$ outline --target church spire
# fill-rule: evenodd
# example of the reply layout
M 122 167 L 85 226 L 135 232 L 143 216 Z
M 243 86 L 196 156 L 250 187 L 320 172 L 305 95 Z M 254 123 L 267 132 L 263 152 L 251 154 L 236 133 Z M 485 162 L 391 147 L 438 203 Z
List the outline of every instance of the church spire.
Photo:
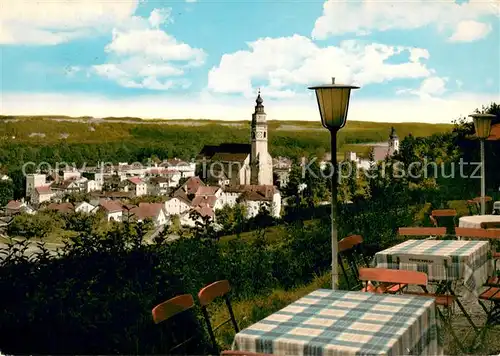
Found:
M 259 88 L 258 93 L 258 95 L 256 99 L 256 103 L 255 110 L 256 113 L 264 113 L 264 111 L 263 100 L 261 96 L 261 92 Z

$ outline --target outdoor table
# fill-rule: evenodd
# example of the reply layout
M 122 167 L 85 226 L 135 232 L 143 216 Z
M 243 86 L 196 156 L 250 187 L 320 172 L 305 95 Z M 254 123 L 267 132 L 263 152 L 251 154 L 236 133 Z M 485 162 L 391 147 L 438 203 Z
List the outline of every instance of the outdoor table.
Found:
M 463 284 L 468 292 L 476 297 L 480 294 L 479 290 L 487 280 L 492 270 L 492 264 L 490 248 L 490 242 L 484 241 L 449 240 L 408 240 L 400 244 L 376 253 L 374 261 L 377 268 L 384 268 L 419 271 L 427 273 L 429 282 L 434 282 L 438 284 L 436 294 L 447 293 L 456 297 L 452 282 Z M 477 328 L 459 299 L 455 298 L 457 304 L 472 326 L 477 330 Z
M 435 302 L 434 298 L 418 296 L 378 294 L 321 289 L 313 292 L 236 334 L 233 344 L 233 350 L 238 350 L 278 355 L 362 355 L 373 354 L 400 355 L 435 355 L 442 354 L 442 347 L 439 342 Z
M 482 224 L 485 223 L 492 222 L 496 222 L 500 223 L 500 215 L 476 215 L 472 216 L 466 216 L 459 218 L 459 227 L 468 228 L 482 228 Z
M 428 281 L 435 282 L 462 281 L 467 290 L 478 296 L 480 288 L 487 279 L 492 268 L 489 241 L 445 240 L 408 240 L 402 243 L 375 254 L 374 262 L 377 268 L 383 268 L 422 271 L 428 274 Z

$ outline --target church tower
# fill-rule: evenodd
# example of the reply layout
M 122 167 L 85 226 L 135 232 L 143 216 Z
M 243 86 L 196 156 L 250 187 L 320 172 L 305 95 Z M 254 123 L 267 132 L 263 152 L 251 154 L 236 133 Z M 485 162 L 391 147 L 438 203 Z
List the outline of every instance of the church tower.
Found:
M 397 136 L 394 126 L 393 128 L 392 126 L 391 131 L 389 138 L 389 147 L 392 152 L 393 153 L 397 151 L 399 151 L 399 139 L 398 134 Z
M 251 155 L 250 159 L 251 171 L 251 184 L 256 185 L 273 185 L 273 178 L 272 159 L 268 152 L 268 139 L 266 115 L 264 111 L 263 100 L 261 97 L 259 89 L 258 97 L 257 95 L 255 110 L 252 115 L 251 132 Z

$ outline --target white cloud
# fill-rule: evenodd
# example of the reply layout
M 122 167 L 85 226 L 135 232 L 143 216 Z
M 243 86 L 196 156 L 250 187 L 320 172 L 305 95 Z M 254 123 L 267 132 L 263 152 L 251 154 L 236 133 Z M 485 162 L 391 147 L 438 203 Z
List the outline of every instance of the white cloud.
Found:
M 208 88 L 214 92 L 225 93 L 241 93 L 247 96 L 255 94 L 255 84 L 264 82 L 267 89 L 274 96 L 287 96 L 291 94 L 290 87 L 296 85 L 304 86 L 312 83 L 329 81 L 331 77 L 336 77 L 338 82 L 350 82 L 362 85 L 373 83 L 379 83 L 401 78 L 423 78 L 428 76 L 432 73 L 421 60 L 429 58 L 429 53 L 426 49 L 378 44 L 365 44 L 352 40 L 341 42 L 339 46 L 319 47 L 309 38 L 297 35 L 289 37 L 275 38 L 264 38 L 248 43 L 249 50 L 242 50 L 229 54 L 224 54 L 221 59 L 219 65 L 211 69 L 208 76 Z M 407 55 L 407 60 L 402 63 L 395 64 L 388 62 L 395 55 Z
M 454 33 L 449 39 L 449 41 L 454 42 L 471 42 L 485 37 L 491 32 L 492 28 L 491 24 L 488 24 L 471 20 L 461 21 L 457 26 Z
M 117 82 L 121 86 L 132 88 L 144 88 L 156 90 L 166 90 L 176 87 L 186 88 L 191 84 L 184 78 L 172 79 L 172 77 L 182 77 L 185 68 L 196 67 L 204 63 L 206 55 L 202 49 L 193 48 L 187 44 L 179 41 L 158 27 L 162 24 L 170 22 L 171 9 L 154 9 L 148 19 L 135 16 L 130 19 L 128 26 L 122 25 L 114 29 L 112 41 L 105 47 L 105 51 L 110 57 L 107 63 L 93 66 L 94 73 Z
M 418 89 L 401 89 L 397 91 L 397 94 L 410 94 L 418 96 L 424 99 L 429 99 L 438 97 L 443 95 L 447 90 L 446 85 L 449 80 L 449 78 L 444 77 L 432 76 L 424 79 L 421 83 Z
M 456 3 L 455 0 L 433 1 L 426 0 L 402 1 L 366 0 L 361 1 L 339 0 L 327 0 L 323 7 L 323 13 L 316 21 L 312 34 L 314 39 L 325 39 L 331 36 L 353 33 L 360 35 L 366 35 L 373 31 L 383 31 L 399 29 L 407 30 L 420 28 L 431 25 L 435 25 L 439 31 L 457 31 L 463 21 L 478 20 L 486 21 L 487 16 L 500 16 L 499 3 L 495 0 L 470 0 L 465 3 Z
M 2 115 L 60 115 L 83 116 L 88 115 L 96 117 L 115 116 L 135 116 L 145 118 L 163 118 L 174 119 L 193 118 L 231 120 L 250 120 L 254 107 L 254 97 L 250 99 L 212 94 L 205 92 L 201 94 L 171 95 L 163 94 L 114 99 L 83 94 L 39 94 L 3 93 L 0 110 Z M 360 99 L 354 91 L 349 109 L 349 120 L 387 122 L 425 122 L 429 123 L 450 122 L 460 116 L 466 116 L 475 109 L 491 102 L 500 100 L 499 95 L 463 93 L 447 96 L 439 99 L 414 97 L 400 97 L 383 100 L 377 99 Z M 262 92 L 266 112 L 270 120 L 319 120 L 319 114 L 315 98 L 304 88 L 305 94 L 291 98 L 275 100 L 267 97 L 265 91 Z
M 149 18 L 149 22 L 153 28 L 157 28 L 161 25 L 167 23 L 172 23 L 173 21 L 172 17 L 171 16 L 171 9 L 169 8 L 164 8 L 162 9 L 154 9 L 150 14 Z
M 116 25 L 121 23 L 131 17 L 135 11 L 138 4 L 137 0 L 117 1 L 87 0 L 43 1 L 11 0 L 0 0 L 0 44 L 54 45 L 70 41 L 76 38 L 94 35 L 96 33 L 108 31 Z

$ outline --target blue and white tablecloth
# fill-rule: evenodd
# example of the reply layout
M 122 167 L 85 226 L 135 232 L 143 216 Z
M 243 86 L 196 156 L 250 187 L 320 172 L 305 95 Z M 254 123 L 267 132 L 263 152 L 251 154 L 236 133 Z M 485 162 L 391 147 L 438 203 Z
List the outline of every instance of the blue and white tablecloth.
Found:
M 438 341 L 438 322 L 436 318 L 435 302 L 433 298 L 405 295 L 390 295 L 320 289 L 315 291 L 253 325 L 239 332 L 235 337 L 232 349 L 278 355 L 313 355 L 317 356 L 340 355 L 438 355 L 443 353 Z
M 476 295 L 492 271 L 490 251 L 490 245 L 488 241 L 445 240 L 408 240 L 402 243 L 377 253 L 374 258 L 374 263 L 377 268 L 382 268 L 408 270 L 421 271 L 427 273 L 429 281 L 441 282 L 446 281 L 462 281 L 468 291 Z

